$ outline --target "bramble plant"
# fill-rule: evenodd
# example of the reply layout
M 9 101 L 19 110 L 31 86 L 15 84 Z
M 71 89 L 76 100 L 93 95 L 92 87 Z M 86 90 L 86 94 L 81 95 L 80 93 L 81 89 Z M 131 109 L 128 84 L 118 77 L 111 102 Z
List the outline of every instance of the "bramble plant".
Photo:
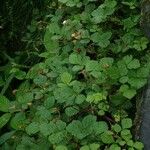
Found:
M 40 149 L 47 150 L 51 149 L 60 150 L 97 150 L 101 149 L 110 150 L 143 150 L 143 144 L 139 141 L 135 140 L 134 135 L 132 131 L 134 115 L 131 115 L 135 104 L 135 97 L 139 91 L 147 82 L 150 70 L 150 62 L 147 56 L 149 53 L 149 40 L 143 35 L 139 25 L 140 20 L 139 1 L 135 0 L 128 1 L 112 0 L 59 0 L 49 5 L 55 9 L 54 13 L 49 16 L 51 21 L 48 23 L 43 41 L 46 50 L 38 56 L 44 60 L 35 65 L 27 72 L 18 68 L 12 68 L 10 72 L 14 74 L 15 78 L 21 81 L 20 87 L 12 91 L 14 95 L 13 99 L 5 98 L 8 96 L 0 95 L 0 109 L 1 113 L 0 124 L 1 129 L 6 128 L 7 132 L 3 133 L 0 138 L 1 149 L 6 149 L 27 150 L 25 149 L 36 150 Z

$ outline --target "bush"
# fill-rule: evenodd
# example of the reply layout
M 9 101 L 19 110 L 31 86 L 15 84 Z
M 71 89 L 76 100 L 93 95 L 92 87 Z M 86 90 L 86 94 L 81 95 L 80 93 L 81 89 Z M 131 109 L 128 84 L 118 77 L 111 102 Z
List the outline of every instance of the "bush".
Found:
M 50 4 L 55 11 L 50 16 L 50 20 L 47 26 L 43 42 L 46 50 L 38 56 L 45 59 L 31 68 L 27 73 L 21 69 L 15 68 L 11 70 L 15 78 L 22 81 L 20 87 L 13 90 L 13 100 L 9 100 L 3 95 L 0 96 L 0 108 L 1 112 L 0 127 L 5 126 L 6 130 L 0 138 L 1 149 L 14 149 L 21 150 L 29 149 L 33 150 L 41 149 L 46 150 L 50 149 L 63 150 L 72 150 L 76 149 L 85 150 L 96 150 L 101 149 L 116 150 L 127 149 L 131 150 L 135 149 L 139 150 L 143 150 L 143 144 L 135 140 L 134 135 L 132 133 L 133 121 L 135 110 L 135 98 L 142 87 L 146 84 L 150 69 L 150 62 L 147 56 L 149 55 L 148 50 L 149 43 L 147 38 L 142 33 L 139 25 L 140 19 L 139 2 L 135 0 L 130 1 L 108 0 L 103 1 L 91 0 L 59 0 Z

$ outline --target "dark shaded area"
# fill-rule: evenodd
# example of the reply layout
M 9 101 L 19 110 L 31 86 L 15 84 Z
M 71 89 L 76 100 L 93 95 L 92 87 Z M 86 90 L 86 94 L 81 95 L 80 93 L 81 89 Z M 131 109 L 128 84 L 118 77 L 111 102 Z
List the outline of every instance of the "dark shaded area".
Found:
M 28 25 L 30 25 L 33 19 L 35 19 L 38 15 L 37 21 L 41 19 L 42 19 L 42 12 L 39 10 L 43 9 L 46 10 L 47 4 L 51 0 L 1 0 L 0 11 L 0 52 L 4 52 L 13 57 L 17 56 L 16 55 L 15 52 L 18 51 L 20 52 L 25 51 L 26 43 L 22 41 L 22 39 L 25 35 L 26 34 L 28 29 Z M 36 10 L 39 12 L 36 16 L 35 11 Z
M 38 55 L 38 51 L 35 51 L 35 47 L 34 49 L 32 42 L 30 45 L 32 46 L 28 47 L 27 48 L 28 41 L 23 41 L 23 38 L 27 36 L 25 35 L 29 32 L 30 35 L 28 40 L 33 40 L 33 42 L 36 42 L 37 38 L 41 38 L 42 34 L 38 30 L 38 28 L 34 28 L 36 29 L 30 33 L 29 26 L 34 27 L 31 22 L 35 21 L 37 22 L 43 20 L 44 20 L 45 14 L 44 14 L 47 10 L 47 4 L 52 0 L 1 0 L 0 9 L 0 76 L 6 83 L 9 78 L 9 74 L 10 68 L 11 70 L 13 66 L 12 63 L 14 63 L 22 66 L 24 67 L 18 69 L 20 69 L 27 72 L 30 67 L 39 62 L 41 59 Z M 14 88 L 18 87 L 21 82 L 14 78 L 11 82 L 15 83 L 13 87 L 8 87 L 8 90 L 14 89 Z M 43 50 L 43 48 L 39 47 L 37 47 L 41 50 Z M 3 87 L 1 85 L 0 90 L 1 91 Z M 41 10 L 45 10 L 46 11 L 41 11 Z

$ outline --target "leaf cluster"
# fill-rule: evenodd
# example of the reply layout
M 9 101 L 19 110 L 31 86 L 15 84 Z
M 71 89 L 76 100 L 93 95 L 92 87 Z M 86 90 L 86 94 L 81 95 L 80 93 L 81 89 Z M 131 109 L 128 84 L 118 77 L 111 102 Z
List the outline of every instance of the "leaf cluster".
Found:
M 7 126 L 9 132 L 3 134 L 0 138 L 0 142 L 2 149 L 10 149 L 24 150 L 29 149 L 34 150 L 41 149 L 46 150 L 50 149 L 63 150 L 97 150 L 101 149 L 110 150 L 133 149 L 142 150 L 144 144 L 135 140 L 132 133 L 133 121 L 133 116 L 131 116 L 131 111 L 135 102 L 135 98 L 139 91 L 147 82 L 150 70 L 150 62 L 147 58 L 147 53 L 149 46 L 149 41 L 141 32 L 139 24 L 140 20 L 139 9 L 139 2 L 135 0 L 128 1 L 110 0 L 104 0 L 100 1 L 94 0 L 59 0 L 48 5 L 55 11 L 49 16 L 50 20 L 47 26 L 43 41 L 46 50 L 38 55 L 43 60 L 33 66 L 26 72 L 17 68 L 10 70 L 13 72 L 16 79 L 22 81 L 19 87 L 13 91 L 14 99 L 9 99 L 0 94 L 0 110 L 2 113 L 0 121 L 0 129 Z

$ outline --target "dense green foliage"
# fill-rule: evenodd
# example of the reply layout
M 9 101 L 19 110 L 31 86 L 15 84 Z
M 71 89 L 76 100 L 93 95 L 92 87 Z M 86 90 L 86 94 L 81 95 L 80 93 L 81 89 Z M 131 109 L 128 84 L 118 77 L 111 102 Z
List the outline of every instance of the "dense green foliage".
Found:
M 3 74 L 0 79 L 0 86 L 3 88 L 0 96 L 0 109 L 1 113 L 0 124 L 1 131 L 0 144 L 2 150 L 41 150 L 39 149 L 47 150 L 51 149 L 62 150 L 97 150 L 101 149 L 110 150 L 119 150 L 123 149 L 127 150 L 142 150 L 144 145 L 135 139 L 132 128 L 136 110 L 135 106 L 136 100 L 135 98 L 140 90 L 147 82 L 150 70 L 149 51 L 149 42 L 140 29 L 140 6 L 138 1 L 134 0 L 127 1 L 113 0 L 59 0 L 48 3 L 49 9 L 49 15 L 44 8 L 42 19 L 45 20 L 47 25 L 43 39 L 41 39 L 42 34 L 39 29 L 35 30 L 38 24 L 33 24 L 35 17 L 28 28 L 30 32 L 23 38 L 27 40 L 33 49 L 36 40 L 31 35 L 38 32 L 40 40 L 45 47 L 45 51 L 38 51 L 37 56 L 41 61 L 30 68 L 15 64 L 11 65 L 4 74 L 19 83 L 19 87 L 15 86 L 8 90 L 9 80 L 5 82 Z

